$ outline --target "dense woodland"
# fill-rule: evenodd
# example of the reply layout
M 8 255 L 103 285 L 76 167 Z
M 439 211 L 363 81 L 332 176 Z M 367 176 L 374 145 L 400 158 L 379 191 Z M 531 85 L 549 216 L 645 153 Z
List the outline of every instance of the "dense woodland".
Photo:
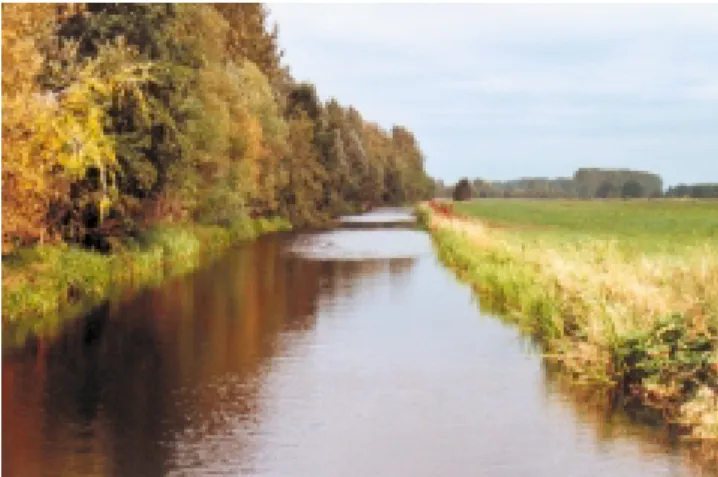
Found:
M 109 238 L 131 236 L 160 222 L 183 222 L 223 225 L 248 217 L 283 216 L 299 227 L 320 225 L 334 216 L 382 204 L 398 204 L 431 196 L 434 184 L 424 171 L 424 158 L 414 135 L 406 127 L 394 126 L 389 132 L 363 118 L 357 109 L 332 100 L 321 102 L 314 85 L 295 81 L 277 44 L 277 26 L 268 26 L 266 7 L 256 4 L 3 4 L 2 53 L 2 190 L 3 252 L 31 244 L 67 242 L 95 246 L 110 243 Z
M 599 198 L 625 198 L 658 197 L 663 196 L 662 179 L 658 175 L 648 172 L 625 170 L 611 170 L 591 168 L 581 168 L 574 173 L 573 177 L 565 178 L 525 178 L 507 181 L 489 181 L 478 178 L 471 181 L 463 179 L 458 182 L 461 197 L 466 198 L 468 192 L 471 197 L 482 198 L 580 198 L 584 199 Z M 455 197 L 455 186 L 449 186 L 438 180 L 434 188 L 437 197 Z M 470 188 L 467 192 L 465 180 L 469 183 Z

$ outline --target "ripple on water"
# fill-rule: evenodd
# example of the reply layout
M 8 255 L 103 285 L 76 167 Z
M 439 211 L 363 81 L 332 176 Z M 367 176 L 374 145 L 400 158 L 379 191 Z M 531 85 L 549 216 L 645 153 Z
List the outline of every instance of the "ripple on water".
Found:
M 415 221 L 410 208 L 395 208 L 387 207 L 376 209 L 368 213 L 356 215 L 347 215 L 340 218 L 341 222 L 346 223 L 382 223 L 386 224 L 397 223 L 411 223 Z
M 429 239 L 424 232 L 413 230 L 404 230 L 368 229 L 366 230 L 336 230 L 318 233 L 300 235 L 292 243 L 289 248 L 289 253 L 311 260 L 368 260 L 400 258 L 413 258 L 426 255 L 431 251 Z

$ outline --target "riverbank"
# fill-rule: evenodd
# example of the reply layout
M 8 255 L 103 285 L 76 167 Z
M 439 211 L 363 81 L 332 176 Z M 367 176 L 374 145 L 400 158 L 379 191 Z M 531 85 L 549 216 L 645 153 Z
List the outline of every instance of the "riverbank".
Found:
M 558 362 L 578 379 L 614 387 L 630 400 L 659 410 L 667 420 L 682 428 L 687 436 L 698 439 L 718 439 L 718 258 L 713 241 L 699 241 L 679 246 L 656 247 L 651 253 L 638 253 L 631 240 L 624 240 L 620 235 L 602 236 L 576 232 L 564 233 L 557 228 L 510 227 L 454 214 L 452 205 L 431 203 L 418 206 L 419 219 L 432 235 L 440 258 L 481 295 L 482 302 L 513 321 L 544 344 L 547 357 Z
M 237 242 L 254 239 L 263 234 L 292 229 L 290 223 L 281 218 L 239 220 L 227 227 L 187 224 L 158 226 L 144 233 L 137 240 L 125 241 L 118 250 L 108 255 L 67 245 L 39 246 L 19 251 L 3 259 L 2 288 L 2 321 L 4 345 L 21 344 L 28 336 L 52 332 L 61 322 L 80 316 L 106 300 L 121 293 L 159 284 L 166 278 L 193 271 L 208 259 L 219 254 Z

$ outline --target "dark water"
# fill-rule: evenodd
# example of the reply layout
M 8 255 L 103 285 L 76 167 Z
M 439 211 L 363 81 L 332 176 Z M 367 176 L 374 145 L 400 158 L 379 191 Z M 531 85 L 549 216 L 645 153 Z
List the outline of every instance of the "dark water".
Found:
M 109 304 L 87 318 L 69 324 L 55 340 L 30 342 L 24 349 L 4 352 L 2 364 L 2 470 L 4 476 L 82 476 L 237 475 L 322 477 L 417 476 L 703 476 L 711 461 L 698 449 L 670 444 L 664 433 L 611 410 L 606 397 L 571 388 L 562 377 L 546 370 L 532 345 L 499 320 L 480 313 L 470 292 L 436 262 L 427 235 L 410 229 L 365 227 L 313 234 L 273 236 L 240 247 L 194 275 L 169 281 L 160 289 L 144 292 L 131 300 Z

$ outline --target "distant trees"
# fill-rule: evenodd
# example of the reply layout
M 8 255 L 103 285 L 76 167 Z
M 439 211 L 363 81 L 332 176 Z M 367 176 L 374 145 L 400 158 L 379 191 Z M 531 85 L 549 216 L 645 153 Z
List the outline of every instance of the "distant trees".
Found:
M 680 184 L 675 186 L 669 187 L 666 193 L 666 197 L 680 197 L 703 198 L 718 198 L 718 183 L 705 183 L 701 184 Z
M 638 198 L 644 196 L 644 190 L 642 185 L 638 181 L 634 180 L 630 180 L 623 184 L 621 191 L 621 196 L 624 198 Z
M 573 181 L 580 198 L 591 198 L 599 196 L 599 189 L 607 182 L 613 185 L 616 192 L 620 191 L 622 197 L 624 195 L 624 187 L 630 182 L 632 183 L 628 187 L 628 192 L 633 194 L 626 197 L 641 197 L 658 196 L 662 195 L 662 179 L 656 174 L 646 172 L 623 169 L 613 170 L 590 168 L 581 168 L 576 171 L 573 177 Z
M 605 179 L 598 189 L 596 195 L 599 198 L 608 198 L 617 197 L 618 194 L 616 186 L 611 182 Z
M 579 169 L 572 178 L 527 178 L 505 181 L 489 181 L 479 178 L 469 181 L 470 196 L 484 198 L 620 198 L 663 197 L 661 176 L 644 172 L 621 170 Z M 703 183 L 701 184 L 681 184 L 667 188 L 664 197 L 718 198 L 718 183 Z M 453 187 L 437 179 L 434 183 L 434 197 L 455 197 L 459 182 Z M 462 181 L 461 189 L 466 188 Z
M 532 177 L 506 181 L 489 181 L 477 178 L 470 182 L 471 196 L 476 197 L 513 198 L 611 198 L 624 197 L 628 198 L 647 197 L 662 197 L 662 181 L 659 175 L 645 172 L 625 170 L 579 169 L 573 177 L 561 178 L 550 178 Z M 443 193 L 446 197 L 448 187 L 442 182 L 436 193 Z
M 453 193 L 453 199 L 456 201 L 462 201 L 470 199 L 472 194 L 471 186 L 467 178 L 463 178 L 458 181 L 455 187 Z
M 412 132 L 398 124 L 388 131 L 364 119 L 356 109 L 333 100 L 322 103 L 313 84 L 297 82 L 290 74 L 277 43 L 277 27 L 268 25 L 267 9 L 261 4 L 3 4 L 3 72 L 2 76 L 3 158 L 2 178 L 3 250 L 44 241 L 87 242 L 87 236 L 132 235 L 156 222 L 181 221 L 226 224 L 240 217 L 282 215 L 301 225 L 319 224 L 338 214 L 381 204 L 398 204 L 431 197 L 435 185 L 425 172 L 423 152 Z
M 439 198 L 447 198 L 447 199 L 452 197 L 453 190 L 451 186 L 447 185 L 444 181 L 440 179 L 435 179 L 433 186 L 433 193 L 432 197 Z

